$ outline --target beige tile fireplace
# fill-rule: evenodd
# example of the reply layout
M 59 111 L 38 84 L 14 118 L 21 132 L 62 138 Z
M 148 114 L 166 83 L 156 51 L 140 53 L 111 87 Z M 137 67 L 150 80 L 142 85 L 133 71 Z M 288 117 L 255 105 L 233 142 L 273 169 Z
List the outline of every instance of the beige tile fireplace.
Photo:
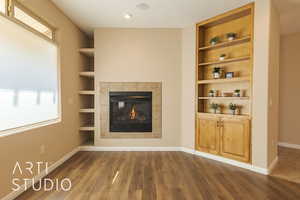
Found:
M 161 138 L 162 136 L 162 83 L 160 82 L 100 82 L 100 132 L 101 138 Z M 110 125 L 110 92 L 150 92 L 152 95 L 152 128 L 150 132 L 111 132 Z

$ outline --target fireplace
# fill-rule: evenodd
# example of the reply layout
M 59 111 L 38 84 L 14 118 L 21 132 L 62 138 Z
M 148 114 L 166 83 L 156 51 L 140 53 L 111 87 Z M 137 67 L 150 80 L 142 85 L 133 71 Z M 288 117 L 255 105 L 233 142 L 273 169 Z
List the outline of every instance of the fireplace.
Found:
M 112 132 L 152 132 L 152 92 L 147 92 L 125 91 L 118 92 L 109 92 L 109 131 Z

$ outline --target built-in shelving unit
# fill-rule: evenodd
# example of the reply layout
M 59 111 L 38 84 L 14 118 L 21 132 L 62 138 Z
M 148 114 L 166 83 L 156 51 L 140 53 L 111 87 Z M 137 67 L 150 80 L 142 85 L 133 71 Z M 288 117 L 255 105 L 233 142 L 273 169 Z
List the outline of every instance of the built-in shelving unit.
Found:
M 204 63 L 199 63 L 199 66 L 205 66 L 212 65 L 223 64 L 235 62 L 239 62 L 244 60 L 248 60 L 252 58 L 249 56 L 244 56 L 242 57 L 232 58 L 223 60 L 223 61 L 218 60 Z
M 199 100 L 249 100 L 249 97 L 198 97 Z
M 84 134 L 89 134 L 89 140 L 86 142 L 89 144 L 93 144 L 93 140 L 95 128 L 95 94 L 96 96 L 95 88 L 95 84 L 94 77 L 95 79 L 94 62 L 94 57 L 95 49 L 93 48 L 81 48 L 80 50 L 79 48 L 79 53 L 83 55 L 85 61 L 83 66 L 82 67 L 79 71 L 79 75 L 81 83 L 81 87 L 78 93 L 79 93 L 80 97 L 80 105 L 81 105 L 79 110 L 80 120 L 80 126 L 79 131 Z
M 95 129 L 95 127 L 89 126 L 81 126 L 80 129 L 80 131 L 94 131 Z
M 95 72 L 80 72 L 79 75 L 83 77 L 94 77 L 95 76 Z
M 251 140 L 250 133 L 251 119 L 252 87 L 253 49 L 253 18 L 254 4 L 250 4 L 245 6 L 201 22 L 196 25 L 197 44 L 196 61 L 196 134 L 195 132 L 196 139 L 195 148 L 197 150 L 248 163 L 251 162 L 250 155 L 250 149 Z M 233 35 L 231 38 L 227 35 Z
M 215 83 L 213 84 L 228 83 L 239 82 L 250 81 L 250 77 L 235 77 L 237 78 L 223 79 L 218 79 L 206 80 L 202 80 L 198 81 L 198 84 L 211 84 Z
M 80 93 L 78 94 L 83 95 L 95 95 L 95 91 L 93 90 L 82 90 L 78 92 Z
M 199 50 L 201 51 L 215 49 L 220 48 L 227 47 L 243 43 L 248 42 L 252 39 L 251 38 L 250 36 L 245 36 L 245 37 L 238 39 L 234 39 L 236 40 L 222 42 L 218 44 L 214 45 L 204 46 L 206 47 L 200 47 Z
M 79 52 L 86 56 L 90 57 L 94 57 L 94 48 L 82 48 L 78 50 L 80 51 Z
M 80 109 L 80 113 L 94 113 L 95 111 L 95 109 L 91 108 L 93 109 Z

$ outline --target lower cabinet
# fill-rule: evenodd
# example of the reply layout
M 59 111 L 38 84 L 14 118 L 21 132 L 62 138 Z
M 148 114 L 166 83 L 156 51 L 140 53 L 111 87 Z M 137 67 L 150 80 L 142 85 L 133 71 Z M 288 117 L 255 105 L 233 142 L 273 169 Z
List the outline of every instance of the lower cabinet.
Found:
M 196 147 L 197 150 L 222 156 L 228 158 L 244 162 L 250 162 L 250 120 L 246 119 L 217 118 L 211 117 L 206 117 L 198 116 L 197 119 Z
M 198 126 L 197 129 L 197 139 L 196 137 L 198 150 L 214 154 L 219 154 L 220 149 L 218 148 L 220 147 L 219 142 L 220 140 L 219 135 L 219 125 L 218 127 L 219 122 L 217 119 L 209 118 L 198 118 L 197 121 Z

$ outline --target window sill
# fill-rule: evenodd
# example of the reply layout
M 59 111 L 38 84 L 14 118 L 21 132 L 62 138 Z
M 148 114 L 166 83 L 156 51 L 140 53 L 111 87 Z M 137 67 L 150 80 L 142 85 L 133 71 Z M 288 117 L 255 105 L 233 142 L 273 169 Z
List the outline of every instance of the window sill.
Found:
M 57 118 L 55 119 L 49 120 L 42 122 L 34 124 L 24 126 L 16 128 L 0 131 L 0 138 L 16 134 L 22 133 L 26 131 L 32 130 L 34 129 L 43 127 L 55 124 L 61 122 L 61 118 Z

